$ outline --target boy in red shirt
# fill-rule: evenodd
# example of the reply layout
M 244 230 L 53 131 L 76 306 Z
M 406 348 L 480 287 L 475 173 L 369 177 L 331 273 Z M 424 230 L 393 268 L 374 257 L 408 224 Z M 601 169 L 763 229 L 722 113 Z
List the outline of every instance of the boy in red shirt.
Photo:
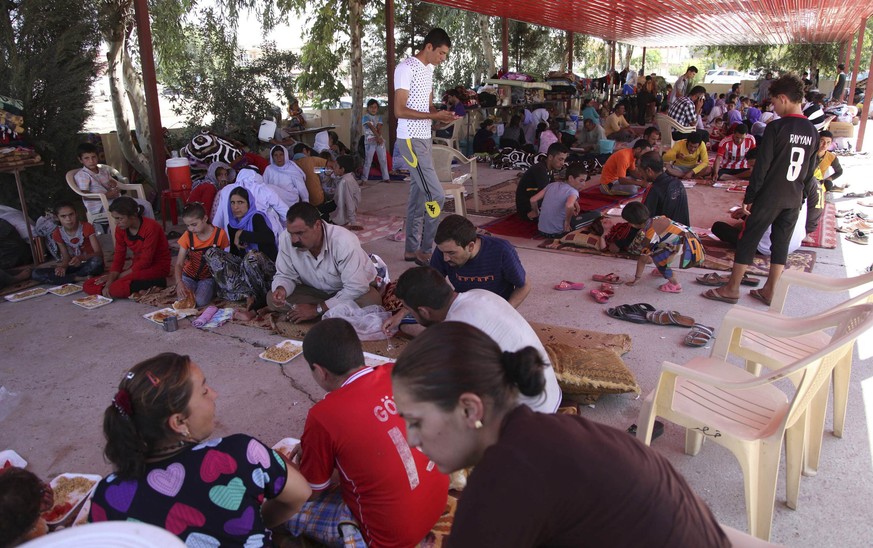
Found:
M 316 382 L 329 393 L 310 409 L 299 446 L 300 470 L 314 491 L 312 498 L 286 525 L 295 536 L 305 535 L 328 545 L 344 545 L 338 531 L 341 524 L 351 522 L 357 525 L 358 531 L 343 535 L 350 546 L 352 536 L 356 546 L 405 547 L 417 545 L 432 528 L 444 510 L 448 491 L 448 477 L 440 473 L 423 453 L 411 449 L 406 441 L 406 427 L 394 404 L 391 380 L 392 363 L 376 367 L 365 366 L 361 344 L 353 327 L 343 319 L 324 319 L 312 328 L 303 340 L 303 352 Z M 338 476 L 339 489 L 334 488 Z

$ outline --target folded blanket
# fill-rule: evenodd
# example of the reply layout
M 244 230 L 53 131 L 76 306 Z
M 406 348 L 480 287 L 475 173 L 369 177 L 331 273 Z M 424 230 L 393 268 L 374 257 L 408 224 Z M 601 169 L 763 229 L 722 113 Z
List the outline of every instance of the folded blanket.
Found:
M 215 315 L 219 309 L 215 306 L 210 306 L 205 309 L 202 314 L 192 321 L 192 325 L 197 328 L 203 328 Z

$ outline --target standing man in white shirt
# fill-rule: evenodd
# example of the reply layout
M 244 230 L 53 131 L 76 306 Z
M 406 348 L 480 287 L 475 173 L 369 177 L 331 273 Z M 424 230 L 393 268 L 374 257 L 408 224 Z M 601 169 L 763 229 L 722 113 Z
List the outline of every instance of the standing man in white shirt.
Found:
M 433 87 L 432 80 L 434 68 L 446 59 L 451 46 L 450 38 L 443 29 L 434 28 L 425 36 L 422 49 L 415 55 L 404 60 L 395 69 L 395 90 L 394 113 L 398 120 L 397 133 L 400 153 L 410 167 L 411 182 L 406 223 L 406 235 L 404 259 L 422 265 L 429 264 L 441 209 L 444 203 L 445 196 L 433 165 L 431 150 L 432 143 L 431 122 L 451 123 L 458 117 L 451 111 L 437 110 L 433 104 Z

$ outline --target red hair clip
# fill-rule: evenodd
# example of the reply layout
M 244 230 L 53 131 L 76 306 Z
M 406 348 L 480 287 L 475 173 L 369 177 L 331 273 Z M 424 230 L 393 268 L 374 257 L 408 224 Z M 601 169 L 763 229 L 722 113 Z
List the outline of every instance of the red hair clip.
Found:
M 155 376 L 152 372 L 148 371 L 147 370 L 146 374 L 153 386 L 157 387 L 160 383 L 161 382 L 159 378 Z

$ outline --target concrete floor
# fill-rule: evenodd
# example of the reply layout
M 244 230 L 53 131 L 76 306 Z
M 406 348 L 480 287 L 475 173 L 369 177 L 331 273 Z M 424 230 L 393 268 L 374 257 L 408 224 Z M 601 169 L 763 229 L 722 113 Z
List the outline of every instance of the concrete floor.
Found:
M 29 469 L 47 479 L 63 472 L 109 473 L 110 469 L 102 457 L 101 416 L 116 389 L 123 372 L 133 364 L 164 350 L 188 354 L 203 368 L 210 383 L 219 393 L 217 436 L 243 431 L 271 444 L 286 436 L 300 437 L 308 408 L 323 396 L 301 356 L 283 368 L 257 359 L 263 348 L 281 339 L 267 331 L 229 324 L 212 333 L 196 330 L 185 320 L 178 331 L 170 334 L 140 317 L 154 308 L 123 300 L 90 312 L 70 304 L 73 297 L 46 296 L 19 303 L 0 303 L 0 384 L 18 397 L 0 399 L 0 449 L 13 448 L 30 462 Z M 869 501 L 873 499 L 871 468 L 871 412 L 873 408 L 873 334 L 867 334 L 857 351 L 844 439 L 834 438 L 827 426 L 818 476 L 803 479 L 798 510 L 790 510 L 784 504 L 784 478 L 779 481 L 771 540 L 790 546 L 870 546 L 873 542 Z M 633 261 L 585 255 L 570 255 L 530 248 L 529 243 L 518 250 L 534 289 L 519 311 L 529 320 L 632 335 L 634 348 L 623 358 L 636 375 L 645 395 L 654 387 L 662 360 L 682 363 L 709 351 L 682 346 L 685 329 L 613 321 L 585 292 L 555 292 L 550 287 L 562 279 L 590 282 L 591 274 L 613 272 L 632 275 Z M 725 524 L 745 531 L 746 522 L 741 470 L 730 452 L 714 444 L 706 444 L 698 457 L 684 455 L 684 430 L 668 423 L 664 434 L 652 446 L 668 458 Z M 678 273 L 686 292 L 676 295 L 657 292 L 655 279 L 647 276 L 635 287 L 620 286 L 612 303 L 648 302 L 659 308 L 676 309 L 707 325 L 718 326 L 729 306 L 700 298 L 703 288 L 692 281 L 701 271 L 691 270 Z M 819 249 L 814 273 L 838 277 L 856 275 L 873 262 L 872 249 L 843 241 L 836 250 Z M 605 396 L 594 406 L 580 409 L 586 417 L 623 429 L 636 421 L 641 402 L 630 395 Z M 407 185 L 403 182 L 365 186 L 361 212 L 378 215 L 405 215 Z M 791 293 L 787 314 L 800 315 L 823 310 L 845 299 L 846 295 L 821 296 L 799 291 Z M 384 258 L 394 279 L 410 264 L 402 261 L 403 243 L 383 239 L 363 246 Z M 873 189 L 864 171 L 873 167 L 873 158 L 841 158 L 853 191 Z M 480 182 L 484 187 L 514 176 L 514 172 L 493 171 L 480 165 Z M 759 302 L 744 296 L 740 305 L 764 310 Z M 838 198 L 841 210 L 854 200 Z M 489 218 L 470 217 L 479 225 Z

